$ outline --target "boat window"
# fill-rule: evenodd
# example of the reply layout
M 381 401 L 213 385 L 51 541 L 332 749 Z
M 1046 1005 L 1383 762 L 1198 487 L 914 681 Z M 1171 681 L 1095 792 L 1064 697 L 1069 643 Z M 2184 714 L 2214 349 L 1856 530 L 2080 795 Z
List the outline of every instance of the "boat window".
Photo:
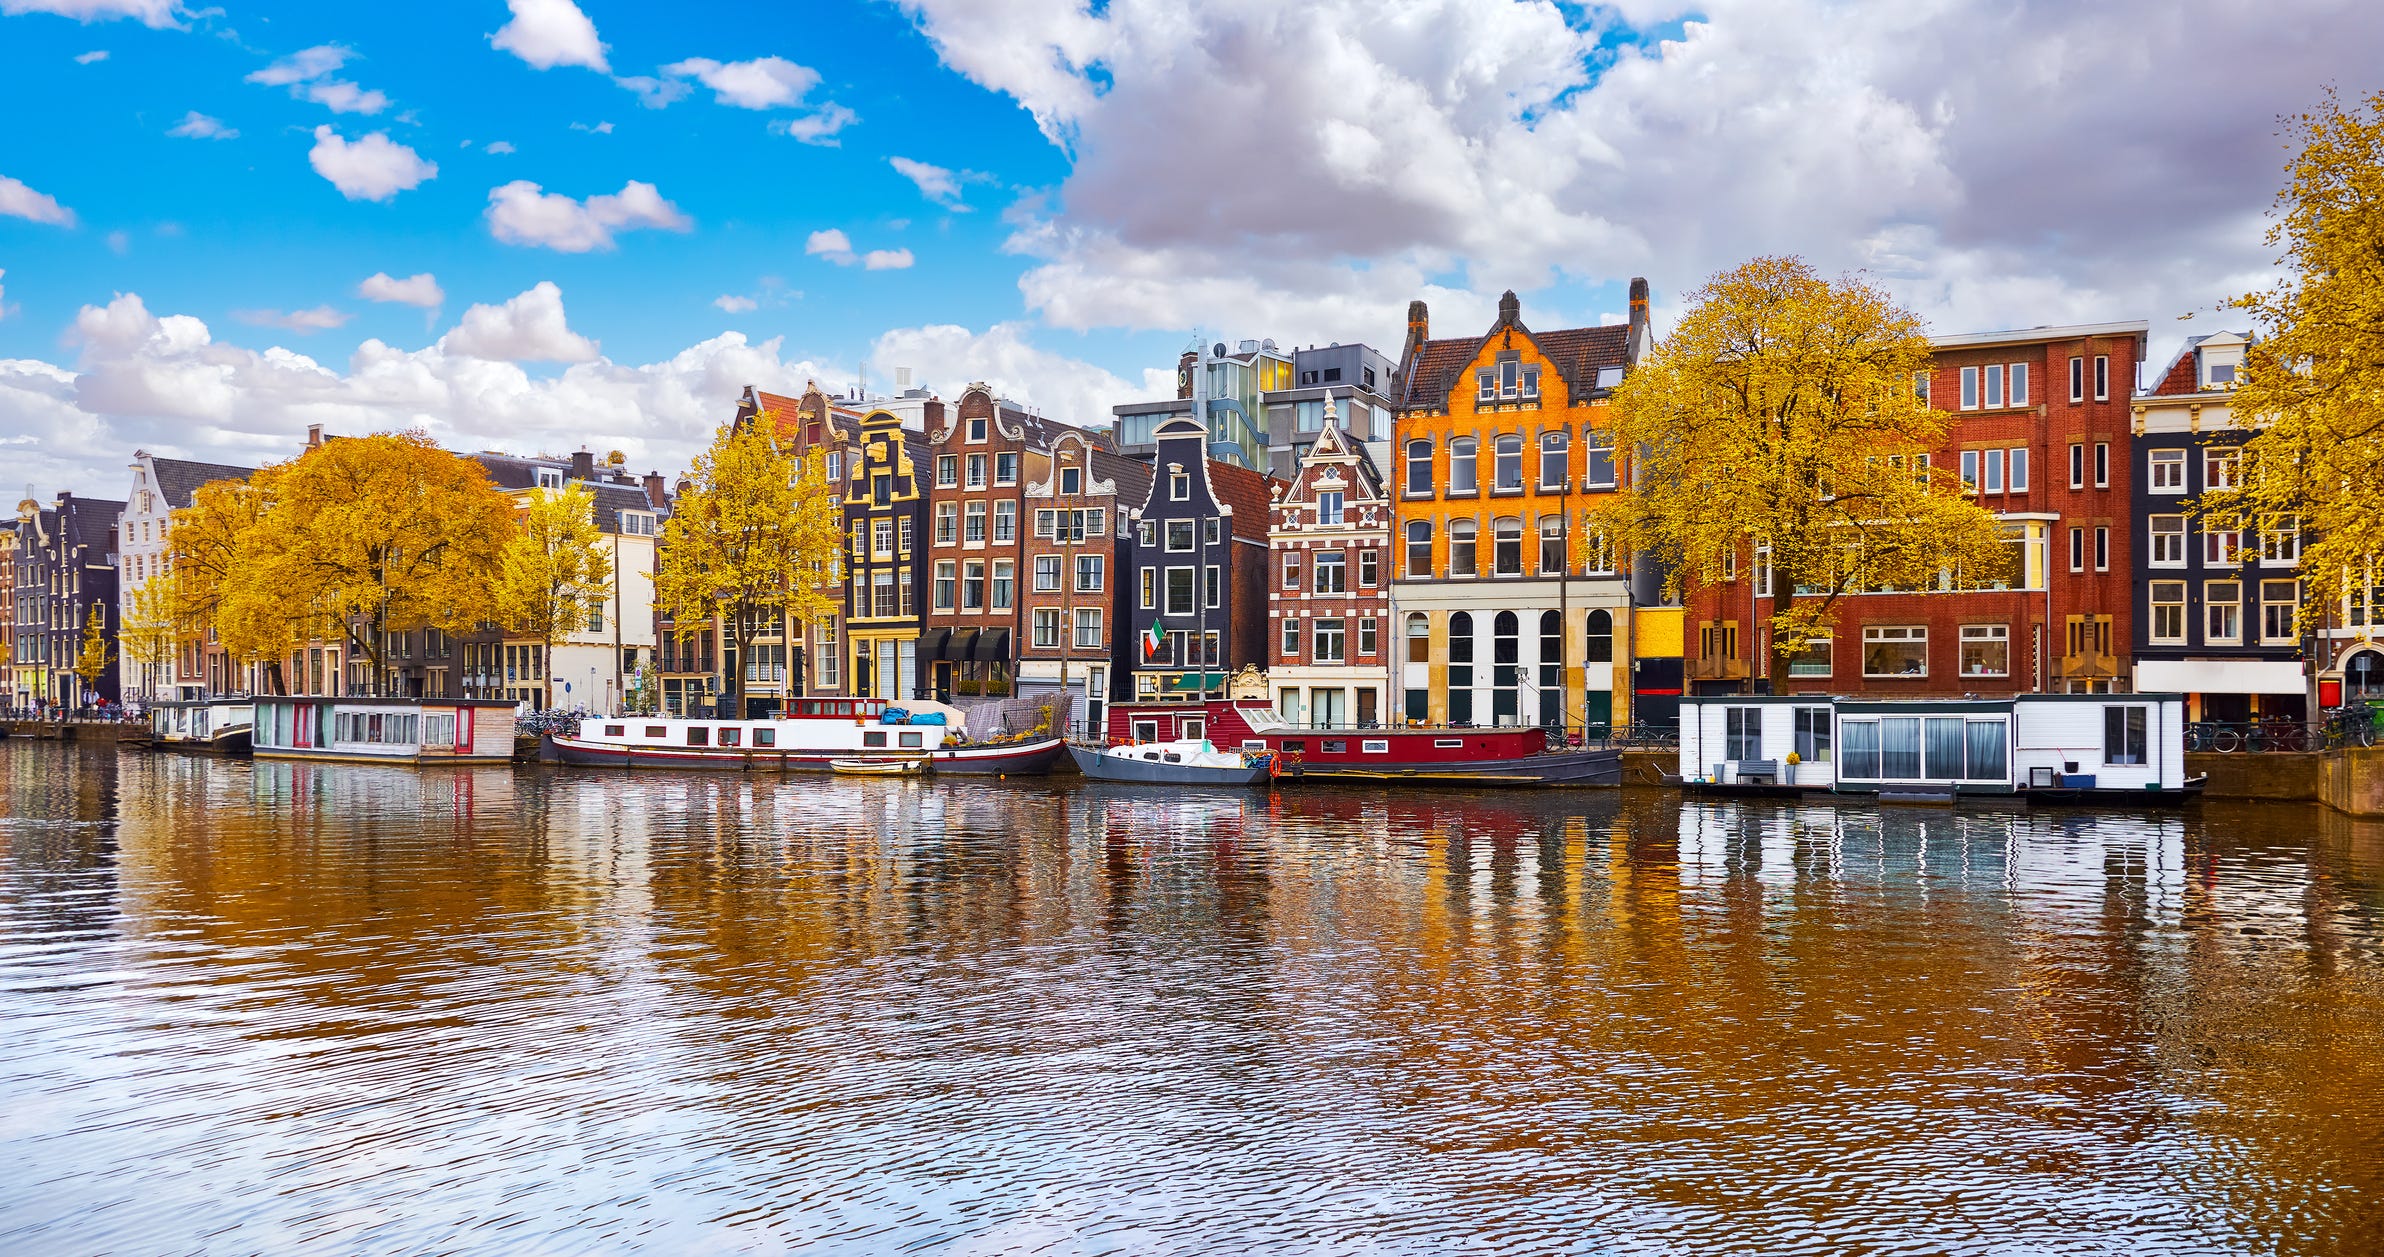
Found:
M 616 737 L 625 736 L 625 725 L 605 725 L 605 735 L 609 737 Z
M 1346 742 L 1339 740 L 1327 740 L 1321 743 L 1321 754 L 1346 754 Z
M 1181 755 L 1176 753 L 1169 753 L 1164 756 L 1166 762 L 1181 762 Z
M 663 738 L 667 736 L 667 728 L 663 726 L 656 726 L 650 725 L 645 727 L 644 736 L 648 738 Z
M 718 745 L 725 747 L 731 747 L 741 745 L 742 731 L 738 729 L 722 729 L 719 734 Z
M 776 729 L 756 729 L 754 733 L 753 744 L 757 747 L 774 747 L 776 743 Z
M 1461 748 L 1464 744 L 1463 739 L 1459 738 L 1441 738 L 1434 741 L 1435 748 Z
M 1283 747 L 1286 752 L 1304 752 L 1308 743 L 1303 739 L 1293 739 L 1284 741 Z
M 706 727 L 692 726 L 687 729 L 686 746 L 705 746 L 709 744 L 710 730 Z
M 864 733 L 863 746 L 870 748 L 882 748 L 887 746 L 887 734 L 882 731 L 870 731 Z
M 1362 753 L 1370 755 L 1379 754 L 1387 754 L 1389 750 L 1389 743 L 1387 739 L 1371 739 L 1362 741 Z
M 1267 748 L 1263 739 L 1247 738 L 1241 742 L 1241 749 L 1248 751 L 1263 751 Z
M 900 734 L 899 741 L 900 746 L 906 748 L 919 748 L 923 746 L 923 733 L 917 732 L 904 732 Z

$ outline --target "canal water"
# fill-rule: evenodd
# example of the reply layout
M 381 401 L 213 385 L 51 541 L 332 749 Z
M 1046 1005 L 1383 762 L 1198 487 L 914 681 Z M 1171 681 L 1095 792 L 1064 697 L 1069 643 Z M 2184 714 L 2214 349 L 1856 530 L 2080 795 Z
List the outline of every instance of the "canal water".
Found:
M 1193 794 L 1048 782 L 952 783 L 251 764 L 14 742 L 0 744 L 0 1246 L 10 1254 L 235 1252 L 1640 1253 L 2378 1253 L 2384 1242 L 2384 832 L 2307 807 L 2201 805 L 2183 813 L 2011 812 L 1688 802 L 1666 792 Z

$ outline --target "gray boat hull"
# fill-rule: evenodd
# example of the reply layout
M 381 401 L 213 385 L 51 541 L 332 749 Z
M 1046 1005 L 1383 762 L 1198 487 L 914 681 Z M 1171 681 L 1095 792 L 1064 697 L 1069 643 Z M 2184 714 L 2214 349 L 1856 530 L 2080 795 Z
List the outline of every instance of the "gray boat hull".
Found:
M 1160 761 L 1132 760 L 1071 746 L 1069 752 L 1085 776 L 1102 781 L 1137 784 L 1181 786 L 1252 787 L 1267 784 L 1271 776 L 1266 767 L 1236 768 L 1215 768 Z

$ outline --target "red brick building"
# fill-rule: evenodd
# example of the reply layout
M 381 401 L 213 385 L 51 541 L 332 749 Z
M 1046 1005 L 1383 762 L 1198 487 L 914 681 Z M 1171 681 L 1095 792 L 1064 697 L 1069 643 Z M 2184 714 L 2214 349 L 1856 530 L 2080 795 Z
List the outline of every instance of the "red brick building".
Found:
M 2039 692 L 2124 692 L 2131 687 L 2130 405 L 2148 329 L 2142 321 L 1940 337 L 1926 386 L 1931 406 L 1950 415 L 1949 431 L 1933 465 L 1955 471 L 2002 524 L 2016 555 L 2010 579 L 1981 587 L 1947 572 L 1932 590 L 1852 593 L 1838 601 L 1833 635 L 1790 664 L 1792 691 L 1910 697 Z M 1693 693 L 1743 693 L 1759 686 L 1768 668 L 1768 574 L 1757 555 L 1734 578 L 1689 592 L 1686 672 Z
M 1342 432 L 1329 393 L 1323 428 L 1288 482 L 1277 482 L 1270 533 L 1269 698 L 1287 720 L 1320 728 L 1379 727 L 1390 715 L 1392 503 L 1372 459 Z
M 1133 660 L 1131 649 L 1129 511 L 1148 497 L 1152 468 L 1111 451 L 1100 436 L 1065 427 L 1052 440 L 1044 473 L 1030 480 L 1024 489 L 1025 533 L 1022 551 L 1017 674 L 1020 693 L 1068 691 L 1076 697 L 1073 722 L 1084 729 L 1101 729 L 1109 703 L 1124 693 Z
M 951 408 L 929 401 L 926 416 L 929 593 L 926 626 L 919 648 L 919 663 L 929 696 L 945 702 L 960 697 L 1008 695 L 1014 690 L 1022 626 L 1020 585 L 1025 576 L 1026 484 L 1048 474 L 1051 444 L 1067 427 L 1000 403 L 985 383 L 971 384 Z

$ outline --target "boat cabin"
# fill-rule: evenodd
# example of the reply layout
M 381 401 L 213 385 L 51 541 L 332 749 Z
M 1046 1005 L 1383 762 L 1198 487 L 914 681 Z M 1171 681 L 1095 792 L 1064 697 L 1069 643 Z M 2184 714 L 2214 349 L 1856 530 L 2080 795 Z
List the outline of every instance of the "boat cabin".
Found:
M 2184 697 L 2174 694 L 2114 694 L 2106 695 L 2021 695 L 2006 699 L 1882 700 L 1821 696 L 1692 696 L 1681 699 L 1679 774 L 1684 782 L 1730 786 L 1775 786 L 1865 794 L 1923 786 L 1967 794 L 2009 794 L 2031 791 L 2152 792 L 2184 790 Z
M 252 702 L 245 697 L 190 700 L 159 700 L 148 704 L 147 718 L 154 741 L 161 745 L 215 745 L 237 738 L 243 746 L 253 718 Z
M 254 699 L 253 753 L 260 758 L 290 758 L 405 763 L 504 763 L 513 759 L 516 705 L 509 700 L 381 697 L 261 696 Z

